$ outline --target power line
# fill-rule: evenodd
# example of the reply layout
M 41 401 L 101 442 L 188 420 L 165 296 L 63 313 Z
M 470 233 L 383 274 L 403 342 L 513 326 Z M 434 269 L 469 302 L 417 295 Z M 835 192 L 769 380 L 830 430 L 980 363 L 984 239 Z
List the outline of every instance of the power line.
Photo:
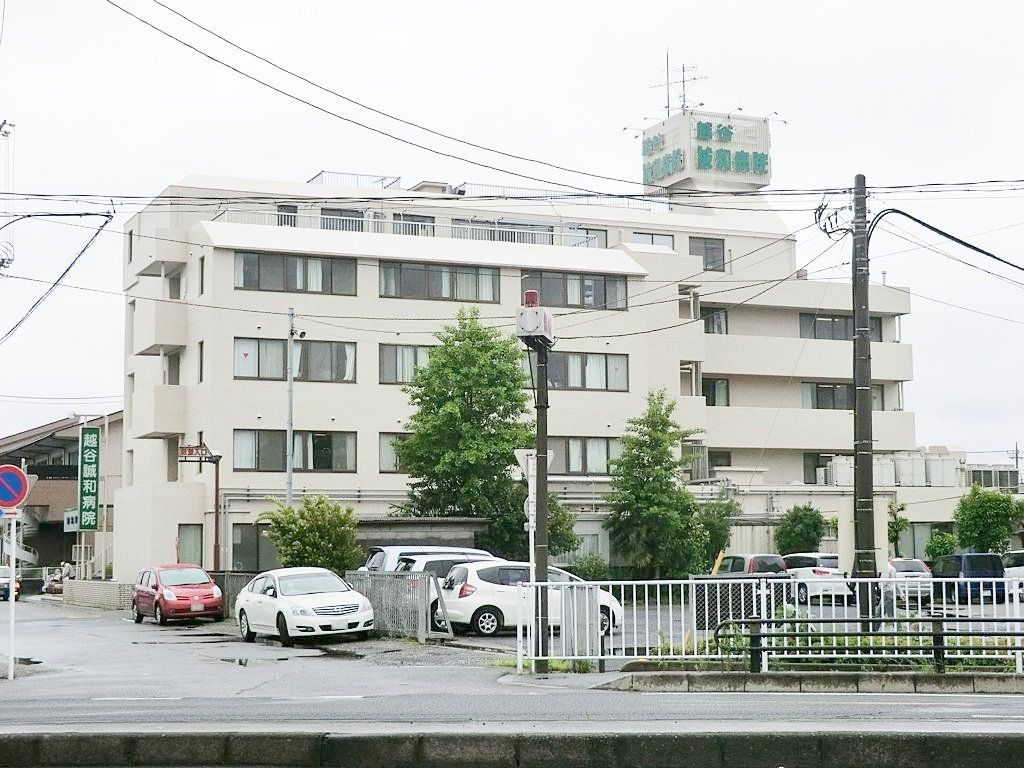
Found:
M 0 394 L 0 398 L 11 400 L 18 400 L 35 401 L 39 400 L 52 401 L 61 401 L 66 400 L 70 401 L 83 402 L 89 400 L 119 400 L 123 398 L 123 395 L 79 396 L 81 397 L 63 396 L 38 396 L 26 395 Z
M 106 213 L 94 215 L 103 215 L 105 220 L 57 278 L 29 308 L 23 315 L 0 339 L 0 347 L 4 344 L 17 330 L 53 292 L 97 238 L 102 230 L 111 222 L 113 214 Z

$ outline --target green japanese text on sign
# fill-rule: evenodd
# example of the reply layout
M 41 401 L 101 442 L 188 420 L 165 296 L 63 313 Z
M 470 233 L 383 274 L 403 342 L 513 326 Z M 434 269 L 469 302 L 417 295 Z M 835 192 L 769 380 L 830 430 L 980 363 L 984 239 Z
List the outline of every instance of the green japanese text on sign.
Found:
M 99 494 L 99 466 L 100 448 L 99 443 L 100 429 L 96 427 L 82 427 L 80 431 L 79 464 L 79 514 L 80 530 L 97 530 L 98 526 Z

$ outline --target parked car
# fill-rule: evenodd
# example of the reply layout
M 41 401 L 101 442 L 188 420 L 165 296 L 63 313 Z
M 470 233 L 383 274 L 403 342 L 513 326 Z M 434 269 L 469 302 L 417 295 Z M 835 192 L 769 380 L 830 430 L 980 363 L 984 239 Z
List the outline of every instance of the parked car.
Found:
M 919 602 L 929 602 L 932 592 L 931 583 L 932 573 L 922 560 L 914 558 L 890 558 L 886 569 L 882 575 L 886 578 L 900 580 L 896 587 L 896 596 L 904 601 Z
M 529 563 L 513 561 L 482 561 L 453 566 L 442 585 L 441 596 L 453 627 L 469 629 L 481 636 L 493 636 L 503 629 L 514 628 L 517 620 L 518 583 L 530 581 Z M 561 617 L 561 600 L 559 584 L 583 581 L 579 578 L 559 568 L 549 567 L 548 580 L 552 583 L 549 594 L 549 617 L 552 626 L 559 626 Z M 620 602 L 607 591 L 599 590 L 600 629 L 603 634 L 609 633 L 612 627 L 622 623 L 623 611 Z
M 220 622 L 224 616 L 224 603 L 222 591 L 205 570 L 194 564 L 176 564 L 150 567 L 140 571 L 132 589 L 131 608 L 135 623 L 141 623 L 145 617 L 150 616 L 159 624 L 164 625 L 169 619 L 189 619 L 206 616 Z
M 777 554 L 735 554 L 723 556 L 718 568 L 712 575 L 717 576 L 724 576 L 764 574 L 783 574 L 787 572 L 786 564 L 783 558 Z
M 351 633 L 365 639 L 374 624 L 374 612 L 369 600 L 332 571 L 322 568 L 282 568 L 259 574 L 238 593 L 234 608 L 242 641 L 253 642 L 257 634 L 276 635 L 284 646 L 291 646 L 296 637 L 332 636 Z
M 469 555 L 479 558 L 492 558 L 492 554 L 485 550 L 453 546 L 419 545 L 395 545 L 371 547 L 368 551 L 366 560 L 359 570 L 374 571 L 392 571 L 396 570 L 400 558 L 422 555 Z
M 840 570 L 837 553 L 795 553 L 787 555 L 783 558 L 787 571 L 797 583 L 796 590 L 797 601 L 801 604 L 807 604 L 815 597 L 821 598 L 827 596 L 833 599 L 841 597 L 844 602 L 851 592 L 846 580 L 848 574 Z
M 485 558 L 476 555 L 466 554 L 437 553 L 433 554 L 406 556 L 399 558 L 395 572 L 422 572 L 434 574 L 442 583 L 452 567 L 463 563 L 487 560 L 495 561 L 502 559 L 489 556 Z M 430 589 L 430 613 L 432 629 L 441 632 L 444 628 L 443 616 L 438 609 L 437 596 L 431 580 Z
M 0 566 L 0 599 L 6 601 L 10 599 L 11 571 L 10 566 Z M 22 589 L 22 583 L 20 579 L 14 578 L 14 599 L 17 601 L 20 597 Z
M 1015 578 L 1024 578 L 1024 550 L 1012 550 L 1007 552 L 1002 556 L 1002 560 L 1005 576 Z
M 934 582 L 933 587 L 933 594 L 951 599 L 955 596 L 961 602 L 986 600 L 1000 602 L 1005 601 L 1006 593 L 1004 578 L 1005 570 L 1000 556 L 992 553 L 966 553 L 941 556 L 935 562 L 933 569 L 934 579 L 960 579 L 965 581 L 955 582 Z

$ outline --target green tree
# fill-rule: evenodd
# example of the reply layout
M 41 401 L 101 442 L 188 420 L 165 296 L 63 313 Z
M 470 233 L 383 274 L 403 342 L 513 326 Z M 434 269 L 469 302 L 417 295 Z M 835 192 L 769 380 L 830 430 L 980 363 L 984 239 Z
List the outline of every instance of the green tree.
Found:
M 964 548 L 982 552 L 994 551 L 1000 552 L 1005 550 L 1020 518 L 1020 511 L 1010 494 L 995 490 L 987 490 L 975 485 L 958 503 L 954 516 L 954 521 L 960 546 Z
M 887 535 L 888 540 L 892 547 L 895 558 L 901 557 L 899 547 L 899 541 L 901 534 L 910 527 L 910 521 L 901 515 L 905 511 L 906 505 L 902 503 L 889 502 L 888 507 L 888 514 L 889 518 L 888 522 Z
M 808 504 L 795 506 L 789 509 L 782 517 L 774 533 L 775 542 L 780 554 L 784 555 L 799 552 L 817 552 L 827 527 L 826 521 L 820 510 Z
M 528 418 L 526 380 L 522 365 L 522 353 L 515 338 L 481 323 L 478 308 L 460 310 L 456 322 L 437 334 L 438 345 L 431 349 L 427 365 L 418 368 L 405 389 L 416 411 L 406 424 L 409 436 L 393 445 L 400 465 L 412 478 L 409 501 L 397 508 L 400 513 L 423 517 L 463 516 L 489 519 L 489 527 L 477 537 L 479 545 L 506 557 L 524 558 L 528 555 L 523 506 L 527 493 L 525 484 L 513 479 L 514 450 L 534 444 L 533 422 Z M 573 531 L 575 517 L 551 497 L 549 501 L 549 543 L 551 555 L 573 550 L 579 542 Z
M 596 554 L 591 554 L 583 557 L 575 559 L 571 564 L 565 567 L 566 570 L 574 574 L 585 581 L 604 581 L 609 579 L 610 575 L 609 563 L 600 555 Z
M 958 544 L 956 535 L 948 532 L 939 531 L 932 534 L 925 547 L 925 555 L 931 562 L 942 556 L 952 554 L 955 550 Z
M 741 506 L 737 500 L 729 497 L 722 493 L 716 498 L 701 505 L 695 514 L 695 518 L 704 528 L 708 534 L 708 543 L 704 555 L 702 565 L 708 567 L 715 561 L 719 553 L 727 547 L 731 536 L 731 529 L 733 522 L 739 515 L 741 511 Z
M 681 483 L 681 470 L 689 460 L 677 457 L 682 440 L 696 432 L 682 429 L 672 418 L 675 403 L 661 390 L 648 393 L 646 409 L 642 415 L 629 419 L 622 443 L 622 455 L 611 463 L 612 492 L 606 497 L 611 509 L 606 525 L 612 541 L 639 574 L 656 578 L 683 575 L 703 565 L 709 543 L 709 532 L 694 516 L 697 510 L 696 501 Z
M 313 566 L 328 568 L 340 574 L 357 567 L 362 562 L 363 552 L 356 542 L 356 521 L 351 507 L 344 508 L 323 496 L 305 496 L 298 508 L 284 506 L 280 501 L 276 501 L 276 508 L 261 514 L 258 521 L 269 523 L 270 527 L 264 533 L 274 545 L 282 565 L 286 567 Z

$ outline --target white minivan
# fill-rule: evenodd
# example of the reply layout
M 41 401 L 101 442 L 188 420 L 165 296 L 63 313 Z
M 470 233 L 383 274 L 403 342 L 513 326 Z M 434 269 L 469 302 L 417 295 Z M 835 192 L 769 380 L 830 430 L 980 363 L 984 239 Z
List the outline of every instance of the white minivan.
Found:
M 409 545 L 394 545 L 369 547 L 366 560 L 359 570 L 366 571 L 388 572 L 397 570 L 400 559 L 422 555 L 441 555 L 466 556 L 476 559 L 492 559 L 493 555 L 485 550 L 454 546 L 420 545 L 413 544 Z

